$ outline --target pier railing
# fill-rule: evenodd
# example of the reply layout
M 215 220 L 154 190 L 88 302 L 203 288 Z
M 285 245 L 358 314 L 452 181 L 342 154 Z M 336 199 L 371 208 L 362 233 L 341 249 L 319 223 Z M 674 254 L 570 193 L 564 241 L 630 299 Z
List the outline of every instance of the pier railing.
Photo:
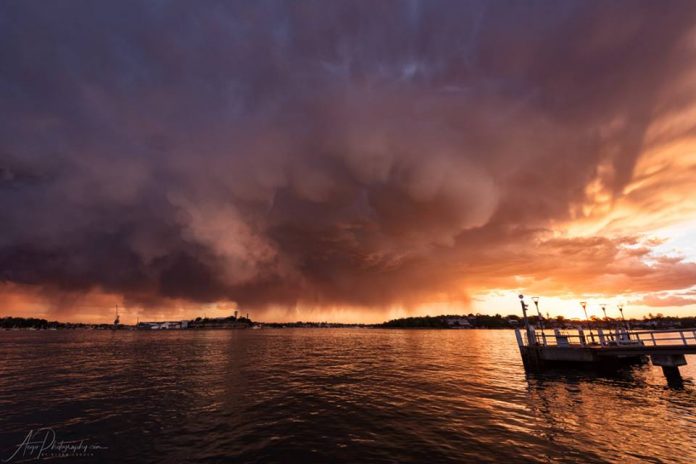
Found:
M 610 329 L 593 328 L 565 329 L 550 329 L 542 330 L 531 327 L 527 334 L 524 330 L 516 329 L 517 342 L 521 346 L 529 346 L 530 335 L 534 345 L 541 346 L 576 347 L 591 346 L 600 346 L 604 347 L 613 346 L 673 346 L 677 345 L 690 346 L 696 346 L 696 329 L 637 330 L 631 330 L 622 328 Z

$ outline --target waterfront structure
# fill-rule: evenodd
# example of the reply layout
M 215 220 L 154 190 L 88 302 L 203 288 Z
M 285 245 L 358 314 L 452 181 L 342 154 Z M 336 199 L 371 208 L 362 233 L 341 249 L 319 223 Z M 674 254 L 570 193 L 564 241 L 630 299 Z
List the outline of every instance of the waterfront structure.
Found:
M 235 316 L 210 318 L 205 317 L 203 318 L 199 317 L 193 320 L 169 321 L 145 322 L 138 322 L 135 328 L 145 330 L 168 330 L 191 329 L 213 328 L 234 329 L 240 329 L 252 327 L 252 321 L 237 316 L 239 312 L 235 311 Z
M 151 322 L 139 322 L 136 326 L 137 329 L 146 330 L 172 330 L 187 329 L 189 326 L 189 321 L 182 320 L 184 321 L 173 321 Z
M 472 326 L 468 319 L 464 317 L 458 317 L 456 318 L 450 317 L 445 319 L 446 324 L 451 328 L 472 328 Z
M 653 365 L 660 366 L 670 385 L 681 385 L 679 366 L 686 365 L 685 354 L 696 354 L 696 329 L 636 330 L 630 329 L 625 322 L 612 329 L 581 327 L 574 329 L 538 329 L 530 323 L 527 317 L 528 306 L 520 294 L 524 323 L 524 332 L 515 327 L 516 337 L 524 365 L 527 370 L 536 370 L 556 366 L 567 367 L 584 366 L 614 369 L 626 364 L 643 363 L 650 359 Z

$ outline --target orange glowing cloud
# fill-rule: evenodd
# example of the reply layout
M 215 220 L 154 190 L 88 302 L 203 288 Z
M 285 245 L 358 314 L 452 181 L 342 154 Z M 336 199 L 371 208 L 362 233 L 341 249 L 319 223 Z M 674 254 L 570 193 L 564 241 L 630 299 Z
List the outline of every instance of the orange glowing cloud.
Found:
M 0 96 L 7 119 L 0 127 L 0 313 L 108 321 L 118 303 L 127 320 L 225 314 L 235 307 L 260 319 L 380 320 L 395 315 L 440 311 L 513 312 L 499 295 L 530 292 L 568 301 L 582 296 L 621 298 L 685 313 L 696 310 L 687 294 L 696 284 L 696 249 L 689 237 L 696 233 L 696 86 L 694 76 L 696 5 L 570 3 L 535 5 L 418 4 L 413 7 L 328 2 L 309 9 L 299 1 L 274 9 L 240 3 L 160 14 L 156 8 L 132 7 L 143 21 L 125 22 L 116 2 L 97 17 L 56 6 L 16 5 L 0 13 L 9 18 L 0 34 L 4 70 Z M 253 30 L 239 23 L 239 17 L 255 17 Z

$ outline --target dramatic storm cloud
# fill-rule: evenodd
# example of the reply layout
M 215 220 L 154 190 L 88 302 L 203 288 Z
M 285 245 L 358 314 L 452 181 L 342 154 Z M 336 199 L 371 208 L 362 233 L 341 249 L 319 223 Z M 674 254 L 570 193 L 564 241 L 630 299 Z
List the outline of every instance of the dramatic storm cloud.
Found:
M 696 2 L 637 2 L 305 2 L 59 2 L 21 1 L 0 5 L 0 277 L 7 307 L 18 294 L 42 295 L 59 306 L 67 294 L 115 294 L 134 307 L 161 308 L 175 301 L 198 303 L 226 302 L 250 309 L 311 307 L 408 308 L 435 301 L 467 302 L 472 294 L 501 289 L 532 289 L 557 295 L 664 292 L 696 286 L 696 265 L 686 257 L 655 254 L 661 243 L 646 237 L 639 215 L 666 226 L 694 216 L 694 149 L 673 150 L 693 137 Z M 651 301 L 685 303 L 683 298 L 667 295 Z

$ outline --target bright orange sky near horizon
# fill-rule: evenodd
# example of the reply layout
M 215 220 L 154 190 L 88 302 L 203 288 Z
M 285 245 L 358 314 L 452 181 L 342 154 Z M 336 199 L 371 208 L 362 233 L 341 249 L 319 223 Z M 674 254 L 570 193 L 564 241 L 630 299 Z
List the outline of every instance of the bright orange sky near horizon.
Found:
M 519 314 L 518 293 L 540 296 L 543 313 L 582 318 L 579 301 L 588 300 L 591 315 L 600 316 L 600 303 L 616 318 L 616 304 L 623 304 L 628 318 L 654 314 L 696 316 L 696 17 L 696 4 L 571 2 L 561 5 L 456 4 L 447 9 L 431 3 L 321 6 L 292 1 L 277 9 L 241 4 L 176 13 L 142 5 L 135 22 L 116 4 L 109 13 L 49 5 L 16 7 L 0 32 L 0 62 L 7 71 L 0 82 L 0 103 L 10 117 L 0 125 L 0 316 L 40 317 L 75 322 L 111 322 L 117 305 L 123 322 L 228 316 L 236 309 L 258 321 L 327 321 L 372 323 L 410 315 L 479 313 Z

